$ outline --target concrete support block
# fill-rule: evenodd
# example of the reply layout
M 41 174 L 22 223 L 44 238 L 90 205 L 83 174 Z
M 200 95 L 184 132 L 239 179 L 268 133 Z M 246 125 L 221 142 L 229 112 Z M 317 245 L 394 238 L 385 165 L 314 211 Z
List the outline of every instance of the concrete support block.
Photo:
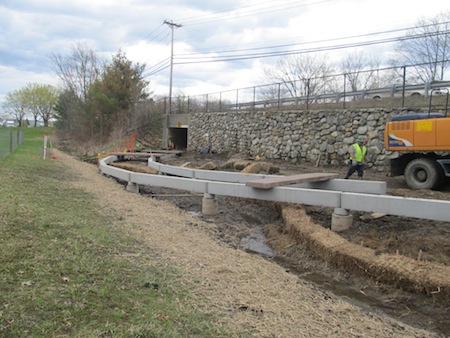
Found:
M 137 183 L 129 182 L 128 183 L 126 189 L 127 191 L 135 193 L 139 193 L 139 185 Z
M 342 216 L 347 216 L 349 215 L 349 211 L 348 209 L 340 208 L 334 208 L 334 214 Z
M 214 195 L 209 194 L 205 192 L 202 202 L 202 214 L 206 216 L 210 216 L 217 215 L 218 213 L 218 202 Z
M 331 226 L 331 230 L 337 232 L 345 231 L 345 230 L 349 229 L 352 224 L 353 218 L 353 217 L 347 209 L 339 208 L 335 208 L 335 209 L 332 215 Z

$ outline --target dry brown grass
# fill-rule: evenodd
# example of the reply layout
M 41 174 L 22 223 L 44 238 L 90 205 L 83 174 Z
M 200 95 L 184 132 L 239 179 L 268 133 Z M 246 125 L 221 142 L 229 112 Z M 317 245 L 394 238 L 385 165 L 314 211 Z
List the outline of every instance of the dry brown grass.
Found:
M 211 237 L 209 232 L 215 225 L 196 218 L 167 202 L 159 201 L 124 191 L 123 187 L 112 180 L 100 175 L 96 167 L 78 161 L 62 153 L 57 156 L 67 163 L 81 179 L 69 182 L 97 197 L 99 203 L 106 209 L 112 208 L 126 220 L 127 227 L 126 231 L 146 245 L 159 252 L 162 263 L 166 260 L 179 267 L 183 273 L 178 282 L 192 289 L 193 306 L 205 312 L 221 312 L 223 316 L 223 323 L 233 330 L 247 332 L 249 336 L 262 337 L 321 337 L 330 336 L 353 337 L 386 337 L 391 336 L 414 337 L 425 336 L 430 337 L 439 336 L 432 332 L 411 327 L 393 319 L 361 309 L 288 273 L 280 266 L 259 256 L 251 255 L 228 246 Z M 297 234 L 296 240 L 309 239 L 312 247 L 322 247 L 325 255 L 331 256 L 331 245 L 340 249 L 339 243 L 345 244 L 337 235 L 319 230 L 305 218 L 299 218 L 303 211 L 290 209 L 283 212 L 286 222 Z M 337 259 L 343 262 L 350 260 L 343 250 Z M 368 262 L 371 255 L 367 254 Z

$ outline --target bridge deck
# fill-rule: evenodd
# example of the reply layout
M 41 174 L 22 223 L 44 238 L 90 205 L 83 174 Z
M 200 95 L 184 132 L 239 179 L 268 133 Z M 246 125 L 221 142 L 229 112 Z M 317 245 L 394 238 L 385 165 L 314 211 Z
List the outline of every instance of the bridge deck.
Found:
M 149 157 L 154 156 L 158 157 L 164 155 L 161 153 L 156 153 L 138 152 L 113 152 L 111 153 L 105 154 L 108 156 L 114 155 L 112 156 L 120 156 L 118 157 L 124 156 L 143 157 Z
M 246 182 L 245 185 L 250 187 L 262 189 L 270 189 L 278 186 L 294 184 L 312 182 L 317 182 L 326 181 L 338 177 L 339 175 L 335 173 L 304 173 L 306 174 L 301 174 L 285 176 L 281 177 L 271 177 L 250 181 Z

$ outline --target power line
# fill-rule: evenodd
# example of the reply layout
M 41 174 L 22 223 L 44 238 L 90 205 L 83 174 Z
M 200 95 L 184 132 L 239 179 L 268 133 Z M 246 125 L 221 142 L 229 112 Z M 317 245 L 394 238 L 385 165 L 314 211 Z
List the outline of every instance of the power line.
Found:
M 396 37 L 374 40 L 327 46 L 321 46 L 317 47 L 293 50 L 275 51 L 269 52 L 253 53 L 233 55 L 221 55 L 217 56 L 211 55 L 207 56 L 189 57 L 179 58 L 180 61 L 174 63 L 177 64 L 186 64 L 205 63 L 229 61 L 237 61 L 260 58 L 264 58 L 304 53 L 310 53 L 328 51 L 333 50 L 367 46 L 372 45 L 389 43 L 399 41 L 403 41 L 422 38 L 426 37 L 450 34 L 449 30 L 431 33 L 426 33 L 401 37 Z M 332 41 L 337 41 L 341 39 L 333 39 Z M 194 61 L 182 61 L 191 59 Z
M 260 2 L 256 5 L 240 6 L 242 7 L 228 9 L 214 13 L 210 13 L 194 17 L 179 20 L 178 21 L 184 22 L 184 26 L 188 25 L 190 26 L 203 24 L 211 22 L 217 22 L 231 19 L 235 19 L 246 16 L 263 14 L 278 11 L 288 10 L 297 7 L 302 7 L 314 5 L 330 1 L 332 0 L 320 0 L 309 3 L 306 1 L 301 2 L 297 0 L 285 2 L 280 4 L 279 0 L 273 1 Z M 163 24 L 147 35 L 142 39 L 151 42 L 158 43 L 167 38 L 171 34 L 167 31 L 165 36 L 159 39 L 158 38 L 166 31 L 158 32 L 166 23 L 165 21 Z M 226 16 L 222 15 L 225 13 L 230 13 Z
M 320 0 L 310 3 L 300 2 L 297 0 L 280 4 L 278 0 L 276 1 L 268 1 L 252 5 L 244 6 L 206 14 L 187 18 L 179 19 L 175 20 L 179 22 L 184 22 L 183 26 L 190 26 L 203 24 L 211 22 L 216 22 L 239 18 L 243 16 L 256 15 L 268 13 L 272 13 L 275 11 L 279 11 L 288 10 L 297 7 L 304 7 L 318 4 L 331 1 L 332 0 Z M 141 39 L 152 42 L 156 40 L 163 32 L 156 33 L 164 26 L 164 23 Z M 239 14 L 238 12 L 243 9 L 248 9 L 247 11 Z M 228 12 L 233 17 L 227 16 L 223 16 L 223 14 Z M 261 8 L 261 5 L 268 5 L 265 7 Z M 251 9 L 256 6 L 258 8 Z M 165 37 L 169 35 L 168 33 Z
M 396 37 L 376 40 L 330 46 L 325 46 L 306 49 L 273 52 L 259 53 L 244 54 L 232 56 L 209 56 L 196 57 L 197 60 L 191 61 L 185 61 L 173 62 L 177 65 L 190 64 L 207 63 L 231 61 L 240 61 L 261 58 L 265 58 L 298 54 L 310 53 L 327 51 L 367 46 L 372 45 L 390 43 L 398 41 L 406 41 L 408 40 L 434 36 L 450 34 L 450 30 L 440 32 L 419 34 L 401 37 Z M 166 64 L 145 76 L 150 76 L 170 67 Z M 310 43 L 315 43 L 331 41 L 336 41 L 351 38 L 353 37 L 347 37 L 345 38 L 334 39 L 312 42 Z M 383 32 L 378 33 L 367 34 L 354 37 L 361 37 L 382 34 Z M 401 31 L 407 29 L 398 29 L 400 30 L 387 31 L 390 32 Z M 237 52 L 246 50 L 236 50 Z M 248 50 L 257 50 L 258 48 Z M 213 59 L 206 59 L 204 58 L 215 58 Z M 297 46 L 301 44 L 293 44 Z
M 170 65 L 170 58 L 167 58 L 150 67 L 143 73 L 143 76 L 147 77 L 155 74 L 158 73 L 163 70 L 168 68 Z
M 378 32 L 370 33 L 358 35 L 343 37 L 330 39 L 326 39 L 315 41 L 296 43 L 287 44 L 271 46 L 263 47 L 258 47 L 242 49 L 228 50 L 206 51 L 195 53 L 177 54 L 177 56 L 192 56 L 197 54 L 218 53 L 229 53 L 246 51 L 259 50 L 272 49 L 283 48 L 301 45 L 322 43 L 326 42 L 330 42 L 343 40 L 360 38 L 367 37 L 384 34 L 388 34 L 403 31 L 410 29 L 411 28 L 404 28 L 400 29 Z
M 358 35 L 303 43 L 297 43 L 242 49 L 236 49 L 217 51 L 190 53 L 171 55 L 171 72 L 174 64 L 178 65 L 245 60 L 260 58 L 265 58 L 295 54 L 317 52 L 350 48 L 389 43 L 414 39 L 427 36 L 425 34 L 416 36 L 400 37 L 394 37 L 374 40 L 315 47 L 292 50 L 286 50 L 286 48 L 310 44 L 314 44 L 343 41 L 350 39 L 358 39 L 381 35 L 391 34 L 418 28 L 424 28 L 430 26 L 435 26 L 435 24 L 431 24 L 418 27 L 406 28 Z M 321 3 L 329 1 L 327 0 L 309 3 L 289 2 L 281 4 L 277 2 L 271 1 L 260 3 L 263 7 L 256 8 L 252 5 L 197 17 L 187 19 L 188 25 L 207 23 L 206 19 L 201 18 L 215 17 L 214 22 L 222 20 L 227 20 L 230 18 L 225 16 L 219 17 L 219 13 L 231 13 L 235 12 L 235 18 L 249 14 L 263 14 L 270 9 L 285 10 L 295 7 L 315 5 Z M 167 58 L 153 66 L 148 74 L 150 76 L 168 68 L 167 64 L 159 65 L 167 60 Z M 168 25 L 172 30 L 172 49 L 173 47 L 173 29 L 178 25 L 165 21 L 164 24 Z M 148 35 L 151 36 L 161 28 L 161 26 Z M 244 53 L 249 51 L 263 51 L 259 53 Z M 448 34 L 447 30 L 439 34 Z M 151 39 L 154 39 L 162 34 L 160 33 Z M 236 13 L 243 9 L 240 14 Z M 210 55 L 212 54 L 221 54 L 219 55 Z
M 288 10 L 293 8 L 304 7 L 323 3 L 332 1 L 330 0 L 320 0 L 309 3 L 301 2 L 298 0 L 280 4 L 279 1 L 270 1 L 242 7 L 225 10 L 214 13 L 206 14 L 192 18 L 178 19 L 186 24 L 184 26 L 192 26 L 196 25 L 235 19 L 255 15 L 265 14 L 280 11 Z M 260 6 L 268 4 L 266 6 Z
M 167 31 L 166 26 L 163 25 L 165 24 L 162 24 L 159 26 L 154 30 L 150 33 L 145 36 L 142 40 L 146 40 L 150 42 L 157 41 L 161 41 L 169 36 L 170 31 Z M 166 34 L 162 39 L 156 40 L 163 34 L 166 33 Z M 160 29 L 164 28 L 163 29 L 163 30 Z
M 402 28 L 391 30 L 363 34 L 351 36 L 342 37 L 330 39 L 326 39 L 315 41 L 296 43 L 279 45 L 263 47 L 259 47 L 242 49 L 227 50 L 205 51 L 200 51 L 196 53 L 177 54 L 177 56 L 193 56 L 197 54 L 220 53 L 228 53 L 258 50 L 272 49 L 283 48 L 302 45 L 322 43 L 352 39 L 363 38 L 379 35 L 385 35 L 389 34 L 402 32 L 410 30 L 417 27 L 409 27 L 407 28 Z M 427 25 L 420 26 L 420 28 L 427 28 L 436 25 L 431 24 Z M 445 24 L 450 23 L 450 22 L 446 22 Z

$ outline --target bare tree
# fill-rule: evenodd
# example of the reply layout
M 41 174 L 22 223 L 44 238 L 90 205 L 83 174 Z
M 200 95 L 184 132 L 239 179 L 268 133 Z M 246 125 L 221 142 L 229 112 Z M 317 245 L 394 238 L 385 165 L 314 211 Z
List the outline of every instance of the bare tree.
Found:
M 189 113 L 189 97 L 185 95 L 185 93 L 180 89 L 178 89 L 177 93 L 175 93 L 172 103 L 173 107 L 172 108 L 175 112 L 180 113 Z
M 88 104 L 90 87 L 100 78 L 103 68 L 95 52 L 84 43 L 79 43 L 71 47 L 71 53 L 65 55 L 57 53 L 50 55 L 54 70 L 61 80 L 63 85 L 64 101 L 70 98 L 73 101 L 70 103 L 58 104 L 58 109 L 68 106 L 72 108 L 65 112 L 57 111 L 60 118 L 64 118 L 68 121 L 78 121 L 77 129 L 77 133 L 81 135 L 89 135 L 92 139 L 95 133 L 94 124 L 94 116 Z M 62 121 L 61 125 L 67 126 L 72 124 L 67 124 Z M 77 114 L 70 118 L 69 114 Z
M 267 85 L 259 87 L 259 91 L 260 91 L 259 95 L 263 101 L 264 101 L 268 102 L 264 104 L 264 106 L 269 105 L 269 106 L 274 105 L 276 104 L 276 100 L 282 95 L 280 92 L 280 85 L 274 84 L 269 84 L 271 85 Z
M 396 51 L 399 56 L 393 63 L 397 65 L 401 62 L 405 65 L 409 64 L 414 65 L 415 70 L 414 74 L 409 74 L 410 78 L 425 82 L 430 82 L 444 79 L 444 75 L 450 64 L 450 10 L 428 19 L 421 19 L 413 29 L 409 30 L 405 38 L 400 41 L 397 46 Z
M 322 89 L 326 87 L 326 78 L 333 72 L 327 62 L 328 58 L 327 55 L 309 54 L 301 54 L 297 55 L 289 56 L 280 59 L 274 67 L 265 70 L 265 75 L 266 79 L 272 82 L 280 82 L 284 89 L 282 93 L 291 97 L 297 97 L 304 96 L 311 97 L 319 93 Z
M 71 91 L 77 95 L 83 102 L 86 101 L 89 89 L 91 85 L 94 81 L 98 80 L 101 74 L 101 63 L 93 50 L 88 47 L 85 43 L 79 43 L 71 47 L 71 54 L 65 55 L 55 53 L 50 56 L 55 71 L 63 83 L 64 88 Z
M 340 66 L 342 71 L 346 76 L 347 82 L 350 87 L 351 91 L 357 91 L 374 88 L 377 84 L 377 73 L 376 62 L 368 57 L 365 53 L 361 51 L 349 54 L 342 60 Z

